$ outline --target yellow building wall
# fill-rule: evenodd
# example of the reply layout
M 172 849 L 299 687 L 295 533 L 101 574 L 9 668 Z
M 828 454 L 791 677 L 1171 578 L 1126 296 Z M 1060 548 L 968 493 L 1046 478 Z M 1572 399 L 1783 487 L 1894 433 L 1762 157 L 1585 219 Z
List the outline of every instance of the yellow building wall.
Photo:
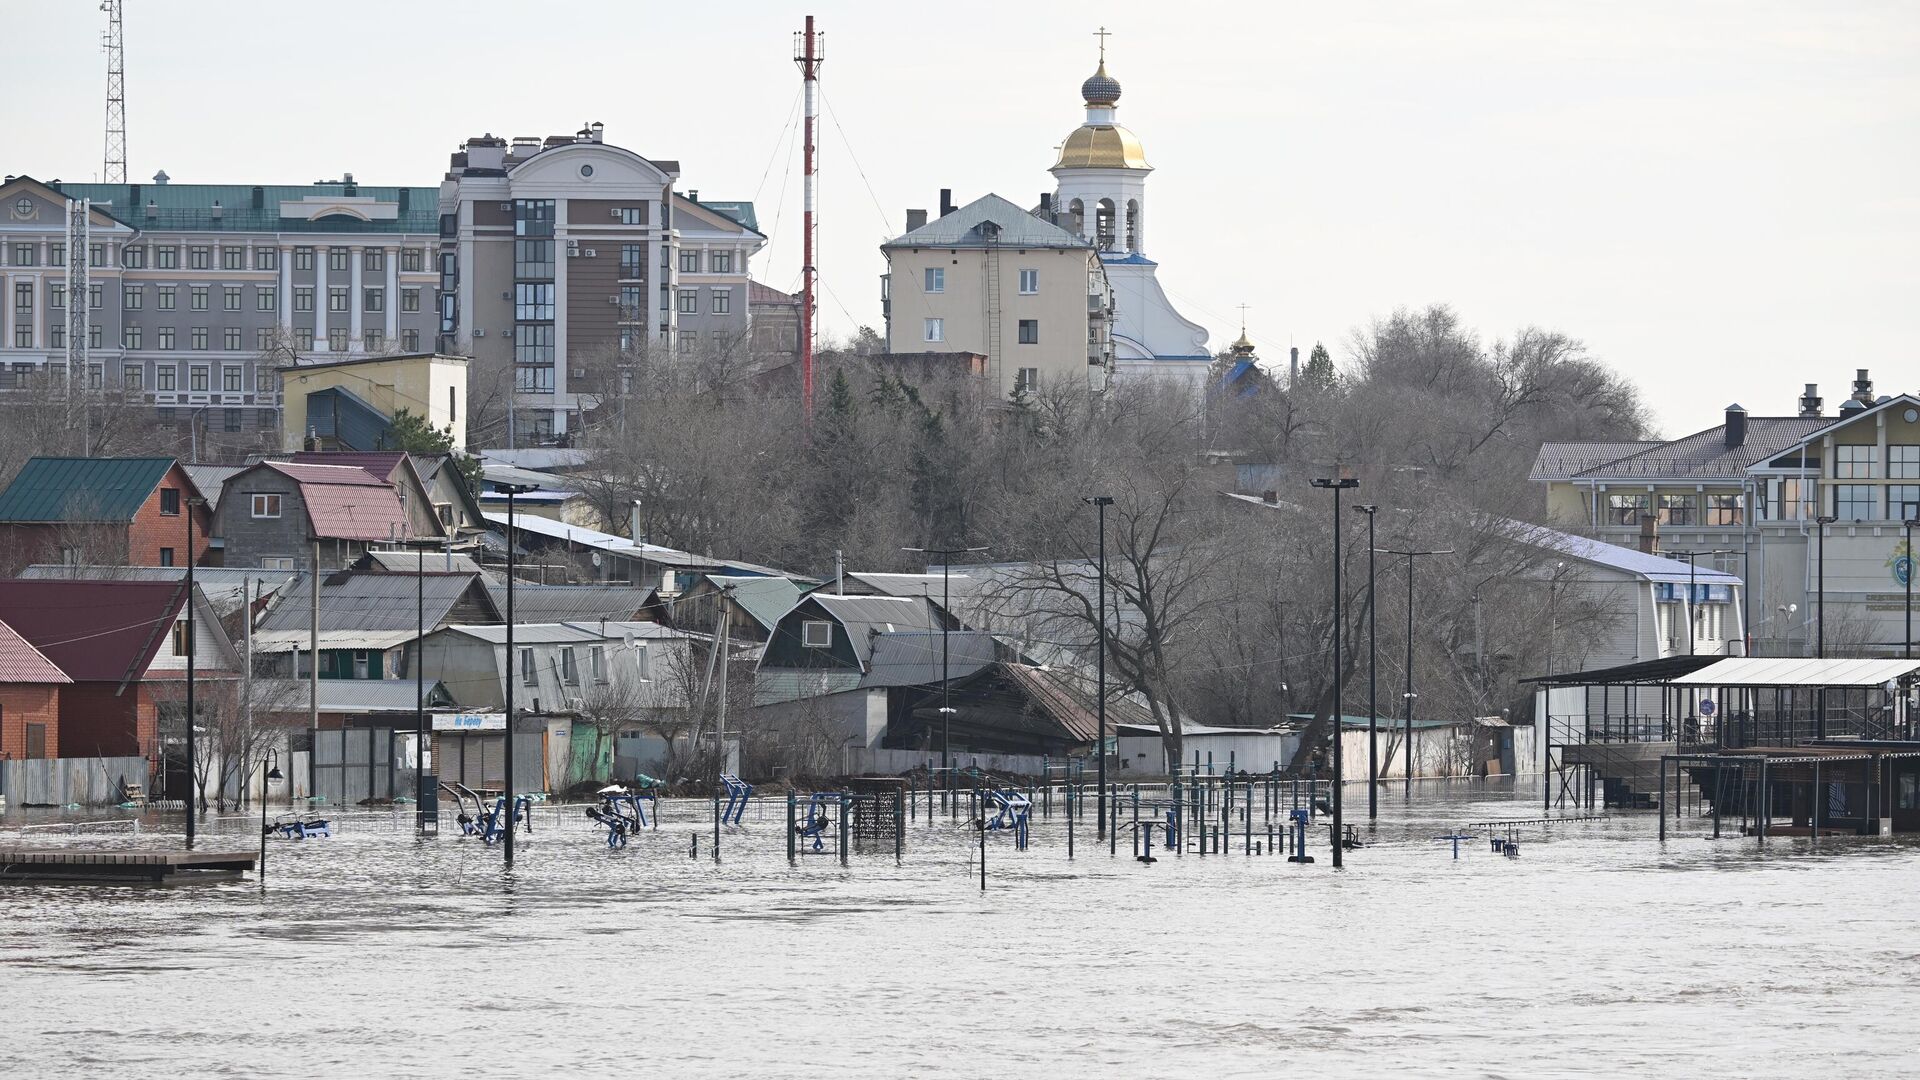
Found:
M 455 449 L 466 449 L 467 391 L 467 360 L 461 357 L 413 355 L 334 364 L 281 368 L 280 377 L 284 415 L 283 448 L 290 451 L 300 450 L 307 432 L 307 394 L 336 387 L 346 389 L 390 417 L 403 408 L 424 416 L 436 430 L 451 427 Z

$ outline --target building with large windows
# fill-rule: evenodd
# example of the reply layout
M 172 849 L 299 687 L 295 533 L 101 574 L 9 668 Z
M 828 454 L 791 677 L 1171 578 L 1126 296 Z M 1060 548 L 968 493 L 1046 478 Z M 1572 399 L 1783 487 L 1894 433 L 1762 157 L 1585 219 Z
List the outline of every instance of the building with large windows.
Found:
M 1728 406 L 1723 424 L 1679 439 L 1639 443 L 1548 443 L 1541 448 L 1531 478 L 1545 486 L 1548 513 L 1555 522 L 1612 542 L 1658 549 L 1664 553 L 1700 552 L 1699 563 L 1739 574 L 1748 584 L 1750 645 L 1756 655 L 1813 655 L 1823 635 L 1831 656 L 1897 654 L 1906 645 L 1906 595 L 1915 567 L 1904 523 L 1920 519 L 1920 396 L 1910 393 L 1876 397 L 1868 371 L 1861 369 L 1837 414 L 1825 414 L 1816 385 L 1808 384 L 1794 416 L 1752 417 L 1739 405 Z
M 138 394 L 168 418 L 196 418 L 208 431 L 273 433 L 280 426 L 277 367 L 295 356 L 343 358 L 431 348 L 434 338 L 434 190 L 364 186 L 347 177 L 306 186 L 174 184 L 163 171 L 149 184 L 44 183 L 19 175 L 0 187 L 0 276 L 8 302 L 0 306 L 0 387 L 25 386 L 51 368 L 64 372 L 70 362 L 69 213 L 76 200 L 87 201 L 87 378 L 92 388 Z
M 744 340 L 748 330 L 747 263 L 766 239 L 753 228 L 751 203 L 701 203 L 673 192 L 681 171 L 676 161 L 653 160 L 603 141 L 603 126 L 595 123 L 572 135 L 505 138 L 489 135 L 468 139 L 454 155 L 439 194 L 440 352 L 471 356 L 475 400 L 490 396 L 493 378 L 510 385 L 513 407 L 508 444 L 527 445 L 562 437 L 606 394 L 619 391 L 627 361 L 649 351 Z

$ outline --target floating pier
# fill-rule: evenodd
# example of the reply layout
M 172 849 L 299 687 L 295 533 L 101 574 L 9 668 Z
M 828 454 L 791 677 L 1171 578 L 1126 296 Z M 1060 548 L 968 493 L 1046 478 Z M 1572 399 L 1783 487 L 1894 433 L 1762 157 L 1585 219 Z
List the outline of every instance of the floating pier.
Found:
M 51 848 L 0 848 L 0 882 L 141 882 L 158 883 L 172 880 L 233 875 L 253 870 L 258 856 L 252 851 L 236 852 L 55 847 Z

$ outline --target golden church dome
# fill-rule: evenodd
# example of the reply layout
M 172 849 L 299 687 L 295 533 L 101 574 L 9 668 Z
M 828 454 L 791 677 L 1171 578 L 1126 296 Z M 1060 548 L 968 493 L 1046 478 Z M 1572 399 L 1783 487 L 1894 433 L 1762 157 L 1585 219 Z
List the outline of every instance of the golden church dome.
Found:
M 1119 168 L 1149 170 L 1141 141 L 1128 129 L 1119 125 L 1089 123 L 1075 130 L 1063 145 L 1054 168 Z

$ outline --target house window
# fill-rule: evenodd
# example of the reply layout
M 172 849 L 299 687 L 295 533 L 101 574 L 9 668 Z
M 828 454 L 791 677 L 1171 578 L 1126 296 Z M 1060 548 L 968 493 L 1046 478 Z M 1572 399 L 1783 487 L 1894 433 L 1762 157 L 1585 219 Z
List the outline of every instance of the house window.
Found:
M 176 287 L 169 285 L 156 286 L 157 299 L 156 306 L 158 310 L 175 310 L 176 304 Z
M 190 348 L 196 351 L 205 351 L 208 347 L 209 338 L 208 327 L 193 327 L 190 331 Z
M 136 285 L 128 285 L 123 287 L 123 307 L 127 310 L 141 310 L 144 306 L 144 290 L 142 286 Z
M 173 246 L 155 246 L 155 269 L 177 269 L 177 248 Z
M 232 393 L 243 393 L 243 369 L 238 366 L 223 366 L 223 392 Z M 237 330 L 232 332 L 237 334 Z
M 697 302 L 698 298 L 697 290 L 685 289 L 678 292 L 678 304 L 677 311 L 681 314 L 695 314 L 698 310 Z
M 923 340 L 927 342 L 944 342 L 944 328 L 943 319 L 937 318 L 928 318 L 923 320 Z
M 294 329 L 294 344 L 297 351 L 311 350 L 314 345 L 314 332 L 312 327 L 301 326 Z
M 270 570 L 292 571 L 294 567 L 294 559 L 289 556 L 262 556 L 259 560 L 260 568 Z
M 944 293 L 944 281 L 945 269 L 940 267 L 927 267 L 924 271 L 924 292 L 929 293 Z
M 711 313 L 718 315 L 731 314 L 731 289 L 713 289 L 711 295 Z
M 294 291 L 294 311 L 309 312 L 313 310 L 314 304 L 314 288 L 305 286 L 295 286 Z
M 410 353 L 420 352 L 420 332 L 416 329 L 402 330 L 402 351 Z
M 424 253 L 422 249 L 416 248 L 406 248 L 401 250 L 401 260 L 400 269 L 404 272 L 421 272 L 424 268 Z
M 421 289 L 417 287 L 402 288 L 401 307 L 402 312 L 420 312 Z
M 343 247 L 330 247 L 328 251 L 328 268 L 330 272 L 346 272 L 349 268 L 350 251 Z
M 644 277 L 645 249 L 643 244 L 623 244 L 620 249 L 618 277 L 622 279 L 638 279 Z
M 1838 479 L 1871 479 L 1874 474 L 1873 466 L 1876 447 L 1869 445 L 1841 445 L 1835 447 L 1834 468 L 1834 477 Z
M 1018 323 L 1018 343 L 1023 344 L 1038 344 L 1038 319 L 1020 319 Z
M 1027 367 L 1017 369 L 1015 378 L 1014 393 L 1020 395 L 1032 395 L 1038 390 L 1038 368 Z
M 363 332 L 363 341 L 365 350 L 369 352 L 379 352 L 385 349 L 385 342 L 384 331 L 379 329 L 369 329 Z
M 60 282 L 50 282 L 48 286 L 48 304 L 51 309 L 64 309 L 66 305 L 66 294 L 65 285 Z
M 603 684 L 608 681 L 606 672 L 605 657 L 605 647 L 597 645 L 589 646 L 589 661 L 590 677 L 595 684 Z
M 210 248 L 205 246 L 194 246 L 189 248 L 189 269 L 200 270 L 208 269 L 210 265 Z
M 828 621 L 808 620 L 802 623 L 802 645 L 808 648 L 830 648 L 832 644 L 832 623 Z
M 158 329 L 157 338 L 158 348 L 162 350 L 174 350 L 176 341 L 175 328 L 170 326 L 163 326 Z
M 242 290 L 240 286 L 223 286 L 223 310 L 230 311 L 240 311 L 242 307 Z
M 172 365 L 157 365 L 156 370 L 156 389 L 163 391 L 172 391 L 176 389 L 176 368 Z M 128 328 L 133 331 L 139 328 Z
M 385 263 L 385 256 L 384 249 L 372 248 L 364 251 L 364 269 L 368 271 L 384 271 Z
M 240 351 L 243 347 L 243 335 L 241 329 L 237 327 L 229 327 L 224 330 L 223 334 L 224 348 L 229 351 Z
M 256 270 L 274 270 L 278 268 L 278 249 L 269 247 L 256 248 L 254 252 L 254 265 Z
M 208 310 L 209 290 L 207 286 L 191 286 L 190 291 L 190 310 L 197 311 L 203 311 Z
M 343 352 L 347 350 L 348 340 L 348 330 L 344 328 L 329 328 L 328 333 L 329 350 L 337 352 Z
M 636 207 L 619 207 L 619 220 L 622 225 L 644 225 L 646 221 L 646 213 L 644 205 Z
M 537 685 L 537 670 L 533 648 L 521 648 L 519 652 L 520 672 L 523 685 L 530 686 Z
M 384 288 L 368 288 L 363 290 L 363 310 L 367 312 L 384 312 L 385 308 L 384 299 Z
M 123 365 L 123 380 L 122 385 L 125 390 L 139 393 L 143 388 L 143 368 L 136 364 Z
M 146 248 L 139 246 L 129 246 L 123 249 L 122 258 L 122 266 L 129 269 L 140 269 L 146 266 Z
M 189 392 L 206 392 L 209 388 L 209 367 L 199 365 L 189 367 Z
M 295 270 L 314 270 L 314 248 L 309 246 L 297 246 L 293 252 Z
M 1919 484 L 1893 485 L 1887 489 L 1889 518 L 1895 521 L 1912 521 L 1920 518 L 1920 483 Z
M 575 650 L 571 647 L 564 646 L 559 649 L 562 679 L 568 685 L 578 685 L 579 681 Z
M 243 430 L 243 410 L 236 408 L 224 408 L 222 412 L 222 431 L 229 433 L 237 433 Z
M 732 253 L 728 251 L 714 251 L 709 254 L 709 272 L 717 274 L 731 273 L 731 263 Z
M 160 492 L 159 511 L 162 515 L 171 516 L 177 516 L 180 512 L 180 490 L 175 488 L 162 488 Z
M 328 287 L 328 311 L 333 312 L 346 312 L 348 308 L 348 298 L 349 290 L 345 287 Z
M 1834 485 L 1834 515 L 1842 521 L 1868 520 L 1877 517 L 1877 488 L 1871 485 Z
M 163 567 L 171 567 L 175 565 L 175 549 L 171 547 L 161 547 L 158 552 L 159 556 L 159 565 Z
M 1019 292 L 1023 295 L 1034 295 L 1038 293 L 1038 269 L 1020 269 L 1019 274 Z
M 679 271 L 683 273 L 697 273 L 700 268 L 700 252 L 696 249 L 683 249 L 679 255 Z
M 232 246 L 222 247 L 222 264 L 224 270 L 242 270 L 246 268 L 244 264 L 245 254 L 244 249 Z
M 1641 518 L 1650 508 L 1650 496 L 1643 494 L 1609 494 L 1607 523 L 1616 525 L 1637 526 Z
M 352 678 L 362 680 L 370 678 L 370 653 L 366 650 L 354 650 L 352 657 Z
M 282 496 L 277 493 L 252 493 L 250 497 L 251 507 L 251 517 L 255 519 L 278 519 L 282 514 Z
M 1920 445 L 1905 445 L 1896 444 L 1888 446 L 1888 479 L 1920 479 Z
M 1658 516 L 1660 524 L 1671 526 L 1692 526 L 1698 524 L 1697 515 L 1698 497 L 1692 494 L 1660 495 Z

